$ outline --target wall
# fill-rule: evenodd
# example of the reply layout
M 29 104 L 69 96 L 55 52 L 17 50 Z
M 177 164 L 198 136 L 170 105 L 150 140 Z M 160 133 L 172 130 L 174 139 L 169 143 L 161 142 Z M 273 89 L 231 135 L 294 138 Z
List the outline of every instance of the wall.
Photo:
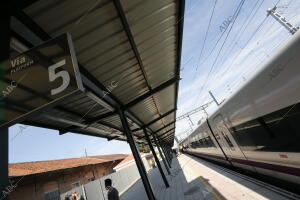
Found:
M 68 191 L 72 190 L 72 184 L 79 181 L 81 185 L 86 184 L 102 177 L 108 174 L 113 172 L 113 168 L 121 161 L 116 161 L 118 162 L 113 162 L 103 163 L 96 165 L 89 166 L 70 169 L 59 172 L 54 173 L 46 173 L 43 175 L 37 176 L 23 177 L 22 179 L 18 178 L 15 181 L 15 183 L 18 182 L 17 187 L 9 194 L 8 199 L 11 200 L 44 200 L 45 192 L 51 191 L 59 188 L 60 193 L 64 193 Z
M 107 177 L 108 178 L 112 179 L 113 185 L 119 192 L 119 195 L 121 195 L 127 191 L 134 183 L 140 179 L 140 176 L 136 165 L 131 165 L 118 171 L 103 177 L 95 180 L 79 187 L 73 189 L 67 192 L 61 194 L 61 199 L 63 200 L 65 196 L 72 193 L 72 191 L 75 191 L 80 194 L 84 196 L 88 200 L 107 200 L 107 192 L 104 185 L 104 181 Z

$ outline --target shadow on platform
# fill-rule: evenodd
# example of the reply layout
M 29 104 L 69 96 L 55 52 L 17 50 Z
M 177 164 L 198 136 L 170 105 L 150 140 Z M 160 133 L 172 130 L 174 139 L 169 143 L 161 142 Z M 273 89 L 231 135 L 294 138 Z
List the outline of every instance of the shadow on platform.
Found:
M 172 161 L 171 175 L 167 175 L 167 173 L 164 167 L 164 172 L 167 176 L 170 187 L 166 188 L 164 184 L 160 174 L 157 168 L 151 169 L 148 173 L 148 175 L 156 197 L 159 200 L 186 200 L 201 199 L 212 200 L 212 199 L 225 200 L 226 199 L 216 188 L 209 184 L 209 180 L 201 176 L 195 176 L 195 174 L 191 174 L 189 170 L 186 168 L 189 161 L 181 162 L 175 157 Z M 141 180 L 138 180 L 136 184 L 131 187 L 126 193 L 122 195 L 121 200 L 148 200 L 147 196 Z

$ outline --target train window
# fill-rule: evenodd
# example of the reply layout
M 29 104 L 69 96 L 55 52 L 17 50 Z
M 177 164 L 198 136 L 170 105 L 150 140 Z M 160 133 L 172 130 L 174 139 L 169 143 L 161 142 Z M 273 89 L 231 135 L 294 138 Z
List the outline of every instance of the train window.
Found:
M 204 138 L 206 139 L 207 145 L 209 148 L 211 146 L 210 142 L 209 137 Z
M 229 147 L 233 150 L 234 150 L 234 146 L 228 136 L 222 131 L 221 132 L 227 143 Z
M 207 142 L 206 142 L 205 138 L 202 139 L 203 145 L 203 147 L 206 147 L 207 146 Z
M 207 138 L 208 144 L 209 142 L 209 147 L 214 147 L 215 146 L 211 138 L 210 137 L 209 135 Z
M 200 142 L 200 146 L 203 147 L 204 145 L 203 141 L 202 140 L 201 138 L 199 141 Z
M 208 143 L 207 139 L 205 138 L 203 138 L 204 143 L 205 145 L 203 146 L 208 147 L 209 146 Z
M 197 135 L 192 137 L 190 141 L 191 141 L 189 146 L 192 148 L 200 148 L 215 147 L 215 145 L 212 140 L 208 133 L 206 132 L 201 132 L 203 133 L 198 133 Z
M 298 125 L 300 121 L 300 105 L 296 104 L 258 118 L 245 123 L 235 127 L 231 128 L 232 135 L 239 144 L 244 151 L 271 151 L 300 152 L 300 138 L 299 127 Z
M 199 139 L 198 142 L 198 147 L 201 147 L 202 146 L 201 141 L 201 139 Z

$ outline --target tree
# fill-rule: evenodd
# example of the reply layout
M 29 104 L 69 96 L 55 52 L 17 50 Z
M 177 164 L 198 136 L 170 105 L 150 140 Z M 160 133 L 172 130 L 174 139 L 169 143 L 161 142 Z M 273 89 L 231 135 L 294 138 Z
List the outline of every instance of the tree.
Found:
M 142 153 L 149 153 L 150 151 L 150 150 L 149 146 L 142 144 L 141 143 L 138 147 L 139 151 Z

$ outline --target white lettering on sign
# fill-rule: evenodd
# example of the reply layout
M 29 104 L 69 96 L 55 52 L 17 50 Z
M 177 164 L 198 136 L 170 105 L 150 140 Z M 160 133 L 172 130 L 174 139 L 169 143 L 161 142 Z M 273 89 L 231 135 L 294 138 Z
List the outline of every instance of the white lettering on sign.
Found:
M 66 64 L 66 60 L 65 59 L 61 61 L 48 67 L 49 79 L 50 82 L 52 82 L 56 80 L 57 78 L 61 77 L 62 79 L 62 84 L 57 88 L 51 90 L 51 95 L 55 95 L 58 94 L 66 89 L 69 85 L 70 81 L 70 77 L 68 72 L 64 70 L 58 71 L 60 72 L 55 73 L 55 70 L 60 67 L 61 67 Z
M 26 60 L 25 56 L 21 56 L 23 57 L 18 57 L 13 60 L 11 60 L 11 66 L 13 67 L 17 66 L 26 62 Z

